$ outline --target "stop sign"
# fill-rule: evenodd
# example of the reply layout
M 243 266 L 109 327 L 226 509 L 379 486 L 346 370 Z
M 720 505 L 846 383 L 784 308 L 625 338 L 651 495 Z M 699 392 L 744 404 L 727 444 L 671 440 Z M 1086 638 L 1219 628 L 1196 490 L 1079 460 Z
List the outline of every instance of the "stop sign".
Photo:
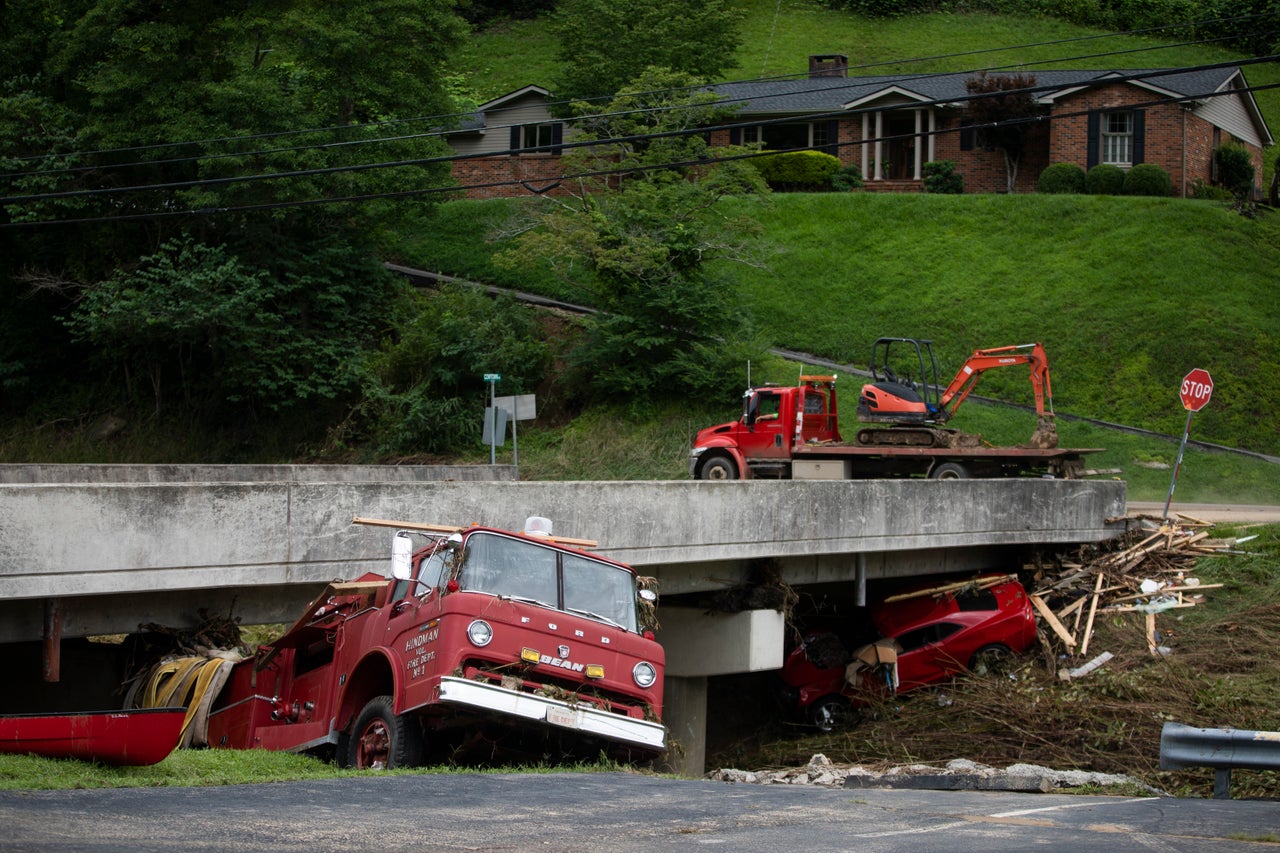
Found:
M 1213 389 L 1213 380 L 1208 372 L 1197 367 L 1187 374 L 1183 379 L 1180 390 L 1181 401 L 1186 409 L 1192 412 L 1196 412 L 1203 408 L 1209 402 Z

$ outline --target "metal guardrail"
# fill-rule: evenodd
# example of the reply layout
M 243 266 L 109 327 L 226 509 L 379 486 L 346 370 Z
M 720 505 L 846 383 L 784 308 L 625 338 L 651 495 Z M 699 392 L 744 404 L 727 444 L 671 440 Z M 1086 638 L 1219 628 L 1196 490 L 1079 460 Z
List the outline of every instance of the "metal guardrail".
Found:
M 1230 799 L 1230 774 L 1232 769 L 1280 770 L 1280 732 L 1240 730 L 1224 728 L 1197 728 L 1167 721 L 1162 728 L 1160 747 L 1160 768 L 1165 769 L 1184 769 L 1196 767 L 1211 767 L 1215 769 L 1214 799 Z

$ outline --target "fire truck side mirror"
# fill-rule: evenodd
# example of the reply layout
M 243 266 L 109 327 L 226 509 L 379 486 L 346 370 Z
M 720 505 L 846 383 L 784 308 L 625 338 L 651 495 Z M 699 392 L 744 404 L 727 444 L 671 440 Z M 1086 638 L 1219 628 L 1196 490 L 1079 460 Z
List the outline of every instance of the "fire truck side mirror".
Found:
M 407 580 L 411 578 L 413 544 L 407 532 L 399 531 L 393 536 L 391 562 L 391 576 L 399 580 Z
M 642 600 L 648 602 L 655 602 L 657 599 L 657 594 L 651 589 L 640 589 L 638 592 L 638 597 Z

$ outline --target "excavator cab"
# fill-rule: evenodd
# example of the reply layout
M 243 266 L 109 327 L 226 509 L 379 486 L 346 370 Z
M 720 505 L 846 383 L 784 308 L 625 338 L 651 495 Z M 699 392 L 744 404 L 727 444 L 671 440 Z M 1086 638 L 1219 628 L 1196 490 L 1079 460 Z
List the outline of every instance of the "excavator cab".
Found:
M 873 345 L 871 364 L 872 382 L 864 385 L 860 394 L 856 414 L 859 421 L 901 424 L 918 424 L 931 423 L 946 416 L 940 404 L 937 377 L 938 369 L 930 341 L 904 338 L 880 338 Z

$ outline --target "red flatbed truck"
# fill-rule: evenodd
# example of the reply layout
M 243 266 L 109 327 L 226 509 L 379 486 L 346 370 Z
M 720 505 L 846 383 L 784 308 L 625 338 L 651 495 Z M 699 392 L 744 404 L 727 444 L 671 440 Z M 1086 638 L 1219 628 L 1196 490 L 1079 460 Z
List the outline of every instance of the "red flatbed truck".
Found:
M 1049 447 L 984 447 L 976 436 L 949 430 L 888 427 L 859 430 L 859 441 L 844 442 L 839 427 L 835 376 L 801 376 L 799 386 L 767 385 L 749 389 L 744 396 L 744 413 L 738 420 L 702 429 L 697 435 L 688 461 L 691 478 L 713 480 L 760 478 L 797 479 L 844 479 L 920 477 L 955 479 L 1032 475 L 1071 479 L 1084 476 L 1084 456 L 1098 450 Z M 911 443 L 925 440 L 935 443 L 924 446 Z
M 334 756 L 340 765 L 374 769 L 417 765 L 431 757 L 462 753 L 475 744 L 488 751 L 503 745 L 595 758 L 603 752 L 624 759 L 652 758 L 666 747 L 661 719 L 665 654 L 646 623 L 655 597 L 630 567 L 584 550 L 595 543 L 549 536 L 550 522 L 534 516 L 530 534 L 477 526 L 463 528 L 357 518 L 355 522 L 395 527 L 389 576 L 367 574 L 351 582 L 332 582 L 282 637 L 236 665 L 211 708 L 206 729 L 209 746 L 315 752 Z

